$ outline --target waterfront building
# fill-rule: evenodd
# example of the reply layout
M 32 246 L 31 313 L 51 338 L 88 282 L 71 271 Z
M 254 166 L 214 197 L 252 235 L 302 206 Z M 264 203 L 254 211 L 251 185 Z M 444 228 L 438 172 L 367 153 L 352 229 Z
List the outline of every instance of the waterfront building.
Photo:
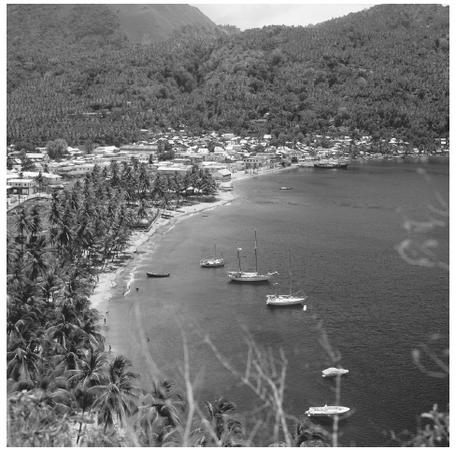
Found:
M 36 180 L 32 178 L 11 178 L 7 180 L 7 186 L 10 188 L 6 190 L 8 196 L 15 195 L 26 196 L 31 195 L 37 192 Z
M 225 169 L 220 169 L 213 173 L 213 178 L 216 180 L 226 182 L 231 180 L 231 173 L 228 169 L 224 168 Z
M 70 164 L 63 165 L 56 168 L 56 171 L 59 175 L 69 177 L 81 177 L 88 173 L 92 171 L 95 165 L 96 164 L 90 163 L 80 164 L 68 163 Z

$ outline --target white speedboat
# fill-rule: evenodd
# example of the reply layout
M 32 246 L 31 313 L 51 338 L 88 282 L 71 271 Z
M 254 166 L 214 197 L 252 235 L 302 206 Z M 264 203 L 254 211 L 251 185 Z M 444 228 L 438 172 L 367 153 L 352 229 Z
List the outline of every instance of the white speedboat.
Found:
M 305 413 L 306 415 L 311 416 L 331 416 L 336 415 L 343 414 L 349 411 L 351 409 L 350 408 L 342 406 L 334 406 L 324 405 L 326 406 L 318 407 L 309 407 L 309 408 Z
M 322 371 L 322 377 L 335 377 L 335 376 L 347 374 L 349 371 L 349 370 L 341 368 L 330 367 Z
M 217 257 L 216 246 L 216 244 L 214 244 L 214 257 L 202 258 L 200 261 L 200 266 L 204 268 L 214 268 L 223 267 L 224 265 L 224 259 L 221 257 Z
M 298 296 L 287 294 L 271 294 L 266 296 L 266 304 L 270 306 L 285 306 L 301 304 L 307 299 L 307 296 L 300 297 Z M 304 305 L 303 309 L 305 310 L 308 308 Z
M 254 248 L 255 254 L 255 271 L 247 272 L 243 271 L 241 265 L 240 252 L 243 250 L 240 248 L 237 249 L 237 253 L 239 269 L 238 271 L 234 271 L 226 272 L 231 281 L 236 282 L 268 282 L 272 276 L 276 275 L 278 272 L 272 272 L 262 273 L 258 272 L 257 242 L 256 235 L 256 231 L 254 232 L 255 240 L 254 239 L 255 244 Z

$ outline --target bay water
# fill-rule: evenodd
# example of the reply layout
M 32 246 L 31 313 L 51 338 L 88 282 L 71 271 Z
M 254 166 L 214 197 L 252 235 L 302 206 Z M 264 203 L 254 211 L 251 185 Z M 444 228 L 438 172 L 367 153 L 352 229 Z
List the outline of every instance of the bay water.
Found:
M 438 333 L 437 352 L 447 348 L 449 329 L 449 272 L 439 268 L 411 265 L 402 259 L 394 248 L 404 239 L 424 236 L 408 235 L 403 226 L 407 218 L 421 222 L 429 219 L 428 205 L 439 207 L 436 193 L 448 201 L 449 164 L 416 162 L 384 162 L 352 163 L 347 170 L 294 169 L 238 182 L 235 187 L 238 196 L 232 203 L 184 220 L 162 236 L 158 242 L 145 243 L 122 281 L 131 281 L 131 292 L 125 297 L 119 289 L 112 299 L 110 327 L 118 330 L 110 337 L 116 348 L 131 359 L 144 387 L 149 387 L 158 367 L 164 376 L 182 382 L 183 342 L 187 343 L 192 378 L 196 378 L 196 395 L 200 401 L 210 401 L 222 396 L 236 403 L 238 411 L 246 414 L 254 408 L 256 398 L 223 365 L 204 341 L 207 335 L 221 354 L 241 372 L 246 365 L 246 333 L 260 346 L 277 354 L 283 348 L 288 362 L 285 407 L 286 412 L 299 417 L 310 407 L 334 403 L 333 382 L 321 377 L 321 370 L 333 364 L 320 344 L 316 322 L 321 320 L 332 347 L 341 353 L 340 364 L 351 371 L 342 381 L 341 404 L 351 408 L 354 414 L 341 423 L 341 445 L 374 446 L 389 445 L 388 431 L 414 430 L 420 413 L 431 409 L 436 402 L 443 411 L 448 407 L 448 379 L 431 377 L 419 370 L 413 362 L 412 351 Z M 241 247 L 241 262 L 244 270 L 255 268 L 253 231 L 257 230 L 259 271 L 276 270 L 279 274 L 272 283 L 254 285 L 230 283 L 225 271 L 237 269 L 236 249 Z M 293 289 L 307 294 L 307 311 L 297 308 L 272 308 L 265 305 L 265 296 L 275 290 L 288 293 L 289 279 L 288 251 L 291 257 Z M 435 240 L 440 258 L 448 262 L 448 226 L 425 231 L 424 237 Z M 225 259 L 225 269 L 201 269 L 199 264 L 200 257 L 212 255 L 214 243 Z M 169 279 L 147 279 L 145 271 L 171 272 Z M 426 170 L 430 183 L 418 172 Z M 287 185 L 291 190 L 280 190 Z

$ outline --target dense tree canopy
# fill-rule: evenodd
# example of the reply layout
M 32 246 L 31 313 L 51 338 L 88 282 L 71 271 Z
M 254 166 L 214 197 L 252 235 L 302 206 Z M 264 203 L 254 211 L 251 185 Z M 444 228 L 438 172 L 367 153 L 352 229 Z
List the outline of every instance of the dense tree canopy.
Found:
M 114 24 L 105 21 L 101 31 L 96 31 L 97 10 L 92 11 L 91 22 L 95 33 L 80 41 L 75 40 L 70 29 L 56 45 L 46 46 L 41 41 L 30 42 L 24 37 L 23 26 L 18 29 L 8 22 L 8 141 L 23 141 L 42 144 L 61 136 L 72 145 L 94 142 L 117 144 L 139 139 L 141 128 L 161 128 L 186 124 L 196 131 L 203 129 L 230 130 L 237 132 L 272 132 L 288 140 L 308 131 L 323 131 L 332 126 L 367 132 L 376 137 L 394 135 L 422 145 L 435 137 L 448 135 L 449 58 L 448 31 L 448 8 L 435 5 L 382 5 L 313 27 L 272 26 L 231 34 L 187 29 L 168 42 L 145 46 L 134 46 L 119 38 Z M 87 20 L 87 11 L 83 8 L 74 13 Z M 48 29 L 45 37 L 53 42 L 58 38 Z

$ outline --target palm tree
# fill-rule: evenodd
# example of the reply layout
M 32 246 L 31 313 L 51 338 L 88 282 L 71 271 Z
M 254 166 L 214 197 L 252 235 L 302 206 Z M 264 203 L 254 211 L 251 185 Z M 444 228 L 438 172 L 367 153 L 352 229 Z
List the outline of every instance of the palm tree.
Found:
M 32 381 L 38 373 L 38 362 L 40 358 L 37 349 L 36 345 L 33 343 L 24 346 L 20 345 L 15 346 L 15 347 L 7 352 L 7 377 L 17 381 Z
M 26 255 L 29 261 L 28 262 L 30 269 L 29 276 L 30 280 L 35 281 L 39 275 L 45 272 L 47 268 L 47 263 L 45 257 L 48 249 L 46 239 L 44 236 L 35 237 L 32 241 L 32 237 L 31 235 L 27 244 L 27 250 Z
M 132 364 L 124 357 L 120 355 L 115 357 L 108 367 L 108 378 L 106 384 L 99 386 L 94 386 L 93 391 L 97 396 L 94 406 L 98 411 L 98 416 L 99 422 L 103 422 L 105 431 L 110 427 L 112 427 L 116 421 L 121 425 L 125 424 L 126 418 L 130 416 L 137 410 L 136 401 L 138 397 L 138 388 L 133 384 L 133 380 L 138 376 L 126 369 Z
M 220 398 L 212 402 L 204 402 L 208 413 L 208 420 L 212 429 L 220 442 L 214 443 L 219 446 L 232 446 L 236 441 L 235 437 L 239 439 L 242 432 L 242 426 L 240 421 L 230 416 L 235 410 L 235 404 L 223 398 Z
M 162 381 L 154 384 L 151 392 L 145 392 L 141 398 L 138 407 L 138 413 L 136 419 L 136 430 L 142 446 L 160 446 L 177 445 L 173 438 L 178 430 L 181 420 L 180 414 L 184 411 L 184 403 L 183 398 L 175 389 L 174 385 L 167 381 Z
M 16 230 L 17 234 L 15 238 L 16 242 L 21 243 L 21 250 L 23 255 L 24 250 L 24 246 L 26 237 L 26 233 L 30 231 L 33 226 L 29 216 L 24 208 L 20 207 L 18 210 L 18 214 L 16 224 Z
M 41 171 L 40 170 L 38 174 L 35 178 L 36 184 L 37 182 L 39 192 L 42 192 L 42 190 L 44 183 L 44 179 Z
M 45 302 L 54 303 L 57 299 L 58 295 L 62 292 L 64 287 L 63 282 L 56 271 L 56 267 L 48 267 L 37 279 L 37 283 L 39 287 L 42 297 Z
M 294 442 L 294 446 L 299 447 L 305 446 L 306 447 L 316 447 L 329 446 L 330 439 L 330 435 L 327 430 L 320 426 L 312 423 L 308 418 L 303 422 L 297 424 L 296 431 L 295 435 L 293 437 Z
M 96 346 L 90 344 L 87 349 L 83 350 L 77 364 L 76 368 L 68 371 L 68 382 L 70 387 L 77 386 L 86 389 L 95 386 L 104 384 L 107 378 L 106 370 L 107 366 L 107 354 L 104 350 L 104 347 L 100 345 Z
M 49 326 L 46 330 L 45 333 L 46 338 L 57 343 L 57 344 L 65 349 L 70 349 L 73 340 L 77 340 L 86 335 L 85 333 L 80 327 L 77 319 L 71 316 L 68 311 L 68 307 L 64 306 L 57 313 L 57 319 L 54 325 Z M 74 320 L 77 323 L 73 323 Z
M 147 218 L 148 214 L 147 213 L 146 205 L 144 199 L 141 199 L 139 207 L 137 211 L 137 215 L 140 219 Z
M 68 371 L 68 383 L 70 387 L 75 386 L 75 398 L 78 406 L 81 408 L 82 412 L 77 439 L 78 444 L 80 437 L 84 420 L 84 414 L 86 411 L 90 412 L 96 397 L 94 392 L 93 387 L 103 385 L 107 380 L 106 370 L 107 366 L 107 355 L 103 350 L 103 346 L 94 346 L 90 345 L 89 348 L 83 351 L 75 369 Z
M 138 181 L 138 185 L 139 191 L 141 198 L 145 198 L 148 191 L 149 191 L 150 187 L 150 180 L 147 174 L 146 167 L 147 166 L 143 163 L 142 163 L 139 169 Z
M 175 385 L 168 381 L 164 380 L 153 385 L 153 388 L 151 393 L 153 402 L 151 406 L 155 408 L 160 416 L 164 419 L 165 424 L 175 428 L 180 422 L 180 417 L 179 413 L 183 411 L 184 407 L 184 403 L 182 395 L 176 390 Z
M 53 367 L 50 367 L 40 372 L 37 378 L 35 394 L 36 399 L 40 402 L 51 406 L 57 410 L 62 410 L 62 412 L 69 411 L 72 400 L 72 394 L 68 387 L 68 385 L 65 377 L 61 376 L 57 376 Z
M 153 406 L 154 400 L 150 393 L 147 393 L 142 396 L 138 405 L 138 409 L 135 426 L 136 430 L 141 446 L 150 447 L 157 446 L 157 442 L 161 441 L 160 436 L 163 431 L 163 427 L 157 409 Z

